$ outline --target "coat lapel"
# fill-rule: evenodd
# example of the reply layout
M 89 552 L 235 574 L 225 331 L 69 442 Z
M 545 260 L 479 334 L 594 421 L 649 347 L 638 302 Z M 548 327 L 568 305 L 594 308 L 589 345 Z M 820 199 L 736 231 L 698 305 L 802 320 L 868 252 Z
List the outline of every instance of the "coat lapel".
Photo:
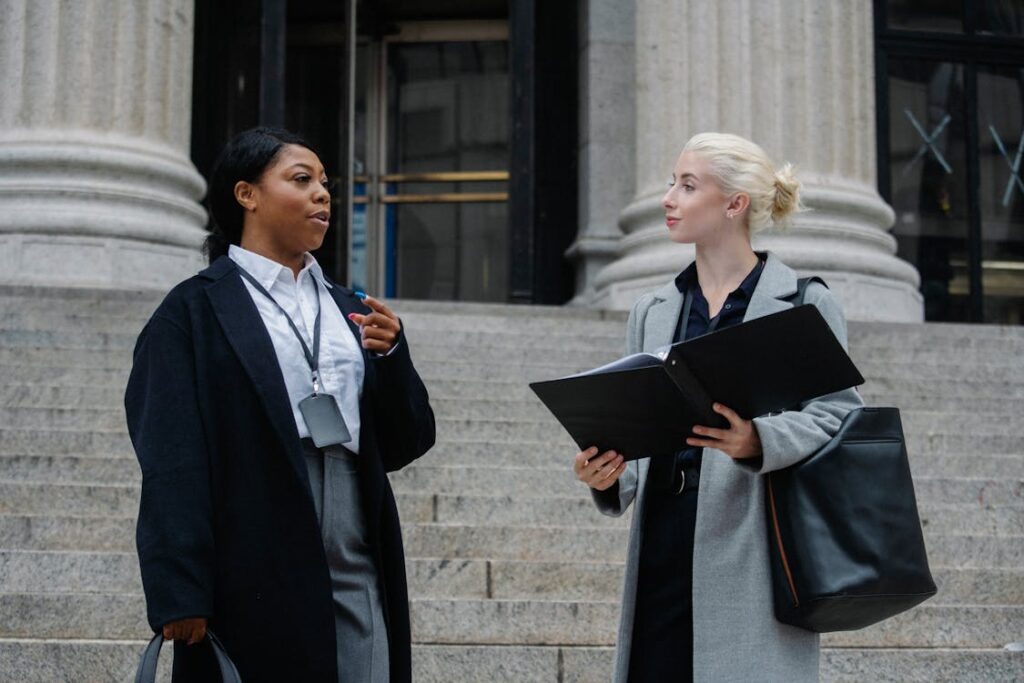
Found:
M 744 322 L 792 308 L 793 303 L 785 299 L 797 293 L 797 274 L 772 254 L 768 253 L 765 265 L 749 303 L 744 318 Z
M 302 481 L 309 482 L 300 441 L 287 391 L 272 342 L 258 311 L 233 262 L 226 256 L 219 259 L 200 275 L 214 281 L 205 288 L 215 314 L 228 340 L 255 387 L 270 421 L 285 447 L 291 464 Z
M 644 336 L 643 351 L 650 351 L 672 343 L 683 303 L 683 297 L 673 281 L 661 288 L 654 294 L 655 302 L 648 310 L 644 325 Z

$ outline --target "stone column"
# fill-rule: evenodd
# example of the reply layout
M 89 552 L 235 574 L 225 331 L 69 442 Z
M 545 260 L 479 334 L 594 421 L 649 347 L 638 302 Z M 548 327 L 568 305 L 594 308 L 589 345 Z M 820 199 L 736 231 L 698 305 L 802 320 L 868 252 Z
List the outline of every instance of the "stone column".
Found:
M 627 309 L 639 294 L 663 283 L 693 259 L 693 247 L 672 244 L 667 238 L 659 201 L 679 150 L 691 135 L 704 131 L 734 132 L 757 141 L 777 163 L 793 161 L 804 184 L 804 201 L 811 210 L 798 216 L 790 229 L 759 234 L 754 248 L 772 250 L 802 274 L 821 274 L 843 302 L 849 318 L 920 322 L 923 314 L 916 269 L 895 256 L 896 242 L 889 232 L 895 216 L 877 193 L 872 15 L 871 3 L 811 0 L 636 0 L 636 194 L 621 214 L 622 237 L 620 257 L 596 276 L 596 305 Z
M 620 0 L 587 0 L 581 3 L 579 67 L 580 82 L 579 161 L 579 234 L 566 255 L 576 263 L 576 297 L 573 303 L 586 304 L 594 297 L 593 283 L 598 272 L 617 257 L 621 232 L 618 225 L 619 213 L 632 197 L 634 190 L 635 139 L 633 90 L 634 68 L 633 2 Z
M 0 283 L 127 288 L 165 288 L 197 270 L 202 263 L 199 249 L 204 235 L 205 213 L 197 201 L 204 194 L 204 182 L 189 160 L 194 0 L 0 0 L 0 205 Z

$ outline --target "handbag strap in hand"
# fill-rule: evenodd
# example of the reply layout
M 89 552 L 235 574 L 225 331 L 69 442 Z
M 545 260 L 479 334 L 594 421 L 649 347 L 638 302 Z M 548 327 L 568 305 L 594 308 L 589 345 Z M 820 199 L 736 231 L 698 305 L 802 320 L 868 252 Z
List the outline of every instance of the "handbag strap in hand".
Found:
M 162 633 L 157 633 L 148 644 L 141 658 L 135 679 L 135 683 L 155 683 L 157 665 L 161 647 L 164 641 Z M 227 654 L 225 649 L 213 632 L 208 630 L 206 637 L 209 641 L 217 661 L 223 683 L 241 683 L 241 679 L 236 667 Z

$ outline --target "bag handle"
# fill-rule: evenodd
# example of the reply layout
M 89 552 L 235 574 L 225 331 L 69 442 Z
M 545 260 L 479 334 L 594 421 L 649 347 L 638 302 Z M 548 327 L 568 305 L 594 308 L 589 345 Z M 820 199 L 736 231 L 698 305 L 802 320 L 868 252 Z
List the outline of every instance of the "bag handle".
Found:
M 158 660 L 164 640 L 162 633 L 157 633 L 151 640 L 143 653 L 135 678 L 135 683 L 155 683 L 156 673 Z M 213 632 L 208 630 L 206 636 L 213 650 L 220 671 L 222 683 L 241 683 L 241 679 L 237 669 L 232 661 L 228 656 L 225 649 Z

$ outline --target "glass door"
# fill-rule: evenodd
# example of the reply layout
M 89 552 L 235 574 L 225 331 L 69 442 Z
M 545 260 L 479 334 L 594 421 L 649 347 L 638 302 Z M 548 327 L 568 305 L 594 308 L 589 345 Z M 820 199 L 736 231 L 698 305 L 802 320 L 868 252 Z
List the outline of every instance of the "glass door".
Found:
M 363 40 L 357 48 L 352 222 L 349 267 L 353 286 L 400 298 L 471 301 L 507 301 L 508 293 L 509 233 L 508 229 L 509 87 L 507 27 L 504 21 L 433 23 L 428 28 L 406 24 L 394 35 L 378 41 Z

